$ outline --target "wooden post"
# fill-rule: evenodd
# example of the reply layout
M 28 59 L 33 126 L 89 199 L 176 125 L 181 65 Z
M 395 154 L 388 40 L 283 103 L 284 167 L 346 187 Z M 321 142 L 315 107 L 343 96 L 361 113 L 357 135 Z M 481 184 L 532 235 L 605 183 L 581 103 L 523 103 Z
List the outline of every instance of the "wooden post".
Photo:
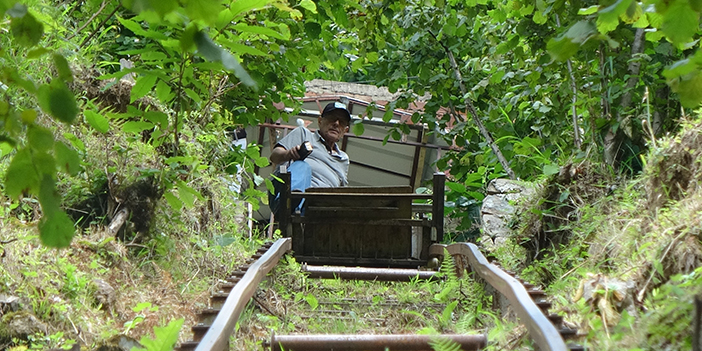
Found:
M 433 192 L 432 215 L 432 220 L 433 224 L 432 226 L 436 232 L 436 242 L 442 242 L 444 233 L 444 199 L 445 177 L 445 173 L 438 172 L 433 175 Z
M 281 192 L 280 197 L 280 205 L 276 217 L 278 218 L 279 228 L 283 237 L 287 237 L 291 236 L 289 229 L 290 218 L 292 213 L 291 202 L 291 176 L 289 172 L 281 167 L 281 172 L 279 177 L 283 182 L 284 186 Z

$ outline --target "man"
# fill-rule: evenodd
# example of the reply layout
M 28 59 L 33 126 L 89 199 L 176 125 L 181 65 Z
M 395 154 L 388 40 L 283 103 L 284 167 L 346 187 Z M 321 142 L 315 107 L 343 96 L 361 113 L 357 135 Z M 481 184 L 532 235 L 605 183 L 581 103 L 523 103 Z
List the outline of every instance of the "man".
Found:
M 313 133 L 303 126 L 295 129 L 277 143 L 272 152 L 270 159 L 272 163 L 280 165 L 289 162 L 287 169 L 291 174 L 291 189 L 303 191 L 310 187 L 336 187 L 348 185 L 347 175 L 349 164 L 349 158 L 336 144 L 349 129 L 351 118 L 350 114 L 345 105 L 338 101 L 327 104 L 318 120 L 318 130 Z M 302 160 L 300 146 L 308 141 L 312 151 Z

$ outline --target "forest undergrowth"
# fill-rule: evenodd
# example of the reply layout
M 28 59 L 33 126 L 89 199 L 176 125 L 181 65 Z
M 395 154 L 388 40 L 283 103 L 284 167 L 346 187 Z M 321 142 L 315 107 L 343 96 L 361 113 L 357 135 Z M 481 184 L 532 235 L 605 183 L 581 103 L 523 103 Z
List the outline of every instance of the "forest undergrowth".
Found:
M 702 248 L 701 239 L 702 199 L 700 157 L 702 125 L 697 117 L 684 120 L 679 134 L 651 142 L 650 152 L 643 158 L 644 170 L 632 178 L 615 174 L 602 165 L 586 162 L 566 164 L 559 174 L 543 183 L 540 196 L 522 207 L 514 225 L 515 231 L 507 244 L 496 251 L 496 257 L 508 267 L 519 272 L 524 279 L 546 287 L 546 291 L 555 298 L 555 310 L 566 318 L 566 326 L 579 328 L 580 339 L 585 346 L 599 350 L 690 350 L 693 344 L 693 317 L 701 312 L 694 309 L 694 300 L 702 291 Z

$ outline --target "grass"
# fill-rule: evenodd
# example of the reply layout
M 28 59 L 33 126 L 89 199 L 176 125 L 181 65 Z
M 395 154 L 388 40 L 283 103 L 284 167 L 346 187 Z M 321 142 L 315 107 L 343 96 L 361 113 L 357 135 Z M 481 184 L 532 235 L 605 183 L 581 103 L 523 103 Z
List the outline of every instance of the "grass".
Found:
M 338 279 L 319 280 L 307 278 L 293 258 L 288 257 L 283 264 L 276 267 L 240 319 L 239 327 L 233 339 L 235 349 L 247 349 L 269 338 L 271 332 L 279 334 L 391 334 L 442 333 L 479 333 L 496 321 L 485 313 L 478 312 L 489 302 L 483 293 L 482 286 L 470 277 L 449 279 L 433 282 L 416 279 L 410 282 L 350 281 Z

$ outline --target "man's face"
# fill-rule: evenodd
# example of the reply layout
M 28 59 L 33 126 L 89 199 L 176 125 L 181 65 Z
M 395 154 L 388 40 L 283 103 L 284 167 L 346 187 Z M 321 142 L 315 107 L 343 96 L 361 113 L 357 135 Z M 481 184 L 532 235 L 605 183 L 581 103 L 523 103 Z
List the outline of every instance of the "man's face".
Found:
M 319 117 L 318 122 L 320 134 L 322 135 L 327 142 L 334 143 L 340 140 L 343 135 L 349 130 L 348 122 L 346 115 L 341 111 L 332 111 L 323 117 Z

